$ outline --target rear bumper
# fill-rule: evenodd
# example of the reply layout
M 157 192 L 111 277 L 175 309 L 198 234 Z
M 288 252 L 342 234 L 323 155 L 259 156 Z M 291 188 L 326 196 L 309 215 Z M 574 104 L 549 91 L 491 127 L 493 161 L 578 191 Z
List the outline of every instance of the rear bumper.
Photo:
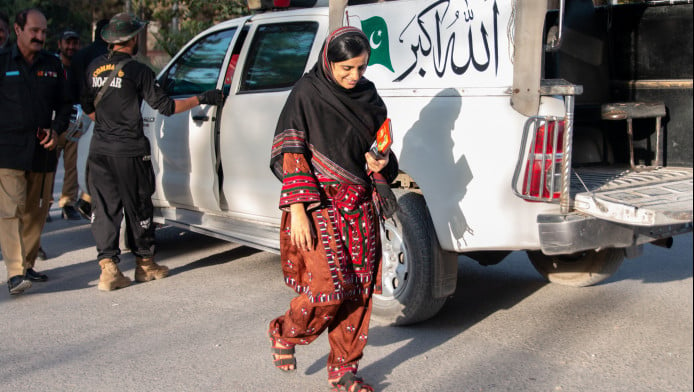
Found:
M 692 231 L 692 222 L 675 225 L 645 227 L 639 227 L 620 224 L 577 213 L 569 214 L 551 214 L 539 215 L 537 219 L 541 249 L 544 254 L 551 255 L 569 254 L 581 251 L 605 248 L 626 248 L 651 242 L 662 238 L 666 238 Z

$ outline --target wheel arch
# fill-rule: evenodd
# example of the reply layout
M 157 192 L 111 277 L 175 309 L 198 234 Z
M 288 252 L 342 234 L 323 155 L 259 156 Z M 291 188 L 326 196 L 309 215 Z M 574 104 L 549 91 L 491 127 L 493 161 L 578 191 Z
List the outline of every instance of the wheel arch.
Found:
M 426 208 L 426 213 L 435 235 L 437 244 L 440 250 L 434 254 L 432 260 L 434 269 L 433 274 L 432 291 L 431 295 L 435 298 L 442 298 L 453 294 L 456 288 L 457 276 L 457 267 L 458 253 L 448 250 L 451 246 L 443 246 L 441 238 L 449 238 L 447 231 L 443 232 L 443 229 L 439 229 L 440 225 L 437 225 L 434 221 L 430 210 L 431 206 L 427 201 L 426 195 L 419 186 L 413 177 L 408 173 L 401 171 L 393 183 L 395 193 L 399 200 L 406 193 L 410 192 L 418 194 L 423 198 Z
M 437 208 L 436 203 L 431 203 L 431 194 L 437 189 L 426 188 L 422 188 L 416 178 L 409 173 L 400 170 L 399 174 L 391 185 L 394 191 L 398 190 L 402 192 L 412 192 L 417 193 L 423 197 L 426 204 L 428 214 L 433 224 L 433 230 L 435 231 L 437 240 L 439 245 L 443 250 L 455 252 L 456 248 L 450 231 L 446 222 L 437 221 L 437 217 L 444 215 L 440 213 L 434 213 L 432 210 Z

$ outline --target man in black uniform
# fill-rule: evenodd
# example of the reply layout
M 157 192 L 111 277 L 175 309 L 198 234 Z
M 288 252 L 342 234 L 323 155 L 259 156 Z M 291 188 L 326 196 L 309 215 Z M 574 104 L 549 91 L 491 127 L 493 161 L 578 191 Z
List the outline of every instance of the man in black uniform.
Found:
M 104 54 L 108 53 L 108 45 L 101 36 L 102 29 L 109 23 L 109 19 L 102 19 L 97 22 L 95 30 L 95 37 L 93 42 L 80 50 L 73 56 L 72 63 L 73 73 L 77 76 L 78 96 L 82 95 L 86 88 L 86 67 L 96 58 Z M 82 217 L 91 221 L 91 198 L 86 189 L 83 189 L 78 199 L 75 203 L 75 207 Z M 84 125 L 86 131 L 87 125 Z
M 92 229 L 98 253 L 97 259 L 101 268 L 98 290 L 108 291 L 128 286 L 131 282 L 118 268 L 120 223 L 125 213 L 126 233 L 132 253 L 136 256 L 135 280 L 141 282 L 164 278 L 168 275 L 168 268 L 155 263 L 153 259 L 155 248 L 152 196 L 154 192 L 154 174 L 150 158 L 150 144 L 143 131 L 143 120 L 140 110 L 143 99 L 153 108 L 166 115 L 183 112 L 201 104 L 221 105 L 223 98 L 221 90 L 210 90 L 196 96 L 178 100 L 171 99 L 157 83 L 154 72 L 145 65 L 134 60 L 132 56 L 137 52 L 138 34 L 147 24 L 128 13 L 121 13 L 114 16 L 102 32 L 103 39 L 113 47 L 108 54 L 96 58 L 87 68 L 87 90 L 83 96 L 82 108 L 95 122 L 88 160 L 88 188 L 93 200 Z
M 76 140 L 69 140 L 66 132 L 59 138 L 56 152 L 59 157 L 62 153 L 63 159 L 64 173 L 60 199 L 58 204 L 62 211 L 62 219 L 77 220 L 81 219 L 80 215 L 74 206 L 77 199 L 78 188 L 77 169 L 77 153 L 78 145 Z M 64 68 L 68 83 L 72 104 L 79 104 L 79 99 L 78 82 L 72 66 L 72 60 L 80 45 L 80 35 L 73 31 L 67 30 L 61 36 L 58 42 L 59 53 L 58 54 Z
M 19 294 L 31 286 L 31 280 L 42 281 L 47 279 L 46 275 L 38 273 L 33 269 L 39 246 L 39 238 L 47 217 L 57 159 L 54 149 L 60 133 L 64 132 L 68 125 L 71 106 L 64 73 L 59 59 L 42 49 L 46 38 L 47 24 L 46 18 L 38 9 L 30 8 L 19 12 L 15 19 L 14 28 L 17 38 L 16 44 L 0 50 L 0 155 L 0 246 L 7 269 L 8 287 L 11 294 Z

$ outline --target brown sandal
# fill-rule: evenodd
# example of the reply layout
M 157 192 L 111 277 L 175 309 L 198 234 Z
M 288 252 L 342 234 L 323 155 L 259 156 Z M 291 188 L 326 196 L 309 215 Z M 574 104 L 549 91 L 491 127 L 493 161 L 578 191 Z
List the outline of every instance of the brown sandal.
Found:
M 358 377 L 352 372 L 348 372 L 344 374 L 339 380 L 331 382 L 332 386 L 331 392 L 360 392 L 364 390 L 368 392 L 374 392 L 374 388 L 368 384 L 364 383 L 363 379 Z
M 288 348 L 278 347 L 279 342 L 269 333 L 269 337 L 272 343 L 271 347 L 271 351 L 273 358 L 273 365 L 282 371 L 287 373 L 296 371 L 296 359 L 294 356 L 295 350 L 294 346 Z M 291 358 L 279 358 L 279 356 L 286 356 L 291 354 Z M 290 365 L 294 368 L 285 368 Z

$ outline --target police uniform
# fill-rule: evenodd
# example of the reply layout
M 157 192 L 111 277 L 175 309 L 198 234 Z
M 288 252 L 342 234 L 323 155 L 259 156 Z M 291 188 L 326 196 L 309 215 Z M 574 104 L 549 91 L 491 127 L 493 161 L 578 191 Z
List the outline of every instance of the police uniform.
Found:
M 132 252 L 140 258 L 152 258 L 154 251 L 153 209 L 151 197 L 154 192 L 154 174 L 150 158 L 150 144 L 143 131 L 143 122 L 140 108 L 143 100 L 166 116 L 174 113 L 175 103 L 158 84 L 153 71 L 145 65 L 131 59 L 130 54 L 115 52 L 110 56 L 106 54 L 96 58 L 87 68 L 86 74 L 88 91 L 83 95 L 83 108 L 86 113 L 95 112 L 96 118 L 88 159 L 88 190 L 94 203 L 92 229 L 98 252 L 97 260 L 108 259 L 117 260 L 120 253 L 118 238 L 123 211 L 126 219 L 126 229 Z M 119 62 L 129 60 L 112 80 L 98 105 L 94 108 L 94 99 Z
M 140 110 L 143 100 L 164 115 L 168 116 L 176 112 L 176 101 L 168 97 L 163 89 L 158 85 L 153 71 L 143 64 L 133 60 L 129 53 L 135 49 L 134 37 L 148 24 L 129 13 L 121 13 L 114 16 L 100 34 L 107 43 L 121 46 L 110 53 L 97 58 L 86 68 L 87 88 L 83 95 L 82 106 L 86 113 L 95 115 L 95 124 L 87 164 L 87 186 L 94 205 L 92 212 L 92 230 L 96 243 L 101 274 L 97 288 L 104 292 L 126 287 L 132 282 L 124 276 L 118 266 L 120 224 L 125 213 L 126 233 L 131 250 L 136 257 L 135 281 L 144 282 L 168 276 L 169 269 L 154 262 L 154 236 L 152 195 L 154 191 L 154 173 L 150 159 L 150 144 L 143 131 L 143 120 Z M 197 103 L 221 105 L 223 98 L 222 90 L 209 90 L 197 96 Z M 185 105 L 193 103 L 189 99 Z
M 27 269 L 33 268 L 38 251 L 40 235 L 49 209 L 53 179 L 57 164 L 57 155 L 40 145 L 37 135 L 37 129 L 49 128 L 60 134 L 65 131 L 69 123 L 71 105 L 64 72 L 60 60 L 46 51 L 40 51 L 32 64 L 27 64 L 16 44 L 0 50 L 0 147 L 0 246 L 7 268 L 8 277 L 23 275 Z

